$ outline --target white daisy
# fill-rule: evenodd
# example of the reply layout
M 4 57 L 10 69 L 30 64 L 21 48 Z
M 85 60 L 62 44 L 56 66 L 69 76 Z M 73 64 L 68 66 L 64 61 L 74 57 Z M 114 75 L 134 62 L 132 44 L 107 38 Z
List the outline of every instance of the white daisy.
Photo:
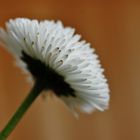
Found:
M 94 53 L 94 49 L 90 48 L 90 44 L 83 40 L 80 40 L 80 35 L 76 34 L 74 35 L 75 29 L 68 27 L 64 27 L 60 21 L 56 22 L 47 20 L 38 22 L 37 20 L 33 20 L 22 18 L 17 18 L 6 23 L 6 30 L 0 28 L 0 40 L 4 45 L 16 58 L 20 63 L 21 68 L 25 71 L 31 74 L 35 81 L 40 81 L 44 85 L 44 89 L 49 89 L 53 90 L 55 94 L 59 97 L 72 109 L 78 109 L 84 112 L 89 113 L 96 109 L 100 110 L 102 111 L 108 107 L 109 97 L 109 90 L 108 86 L 107 81 L 103 74 L 103 70 L 101 67 L 100 62 L 97 58 L 98 56 Z

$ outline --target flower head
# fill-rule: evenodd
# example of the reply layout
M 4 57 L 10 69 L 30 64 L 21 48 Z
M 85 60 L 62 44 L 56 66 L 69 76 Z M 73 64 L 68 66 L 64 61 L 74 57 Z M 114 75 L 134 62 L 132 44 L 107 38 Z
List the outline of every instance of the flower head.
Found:
M 90 48 L 90 44 L 83 40 L 80 40 L 81 35 L 75 34 L 74 36 L 74 29 L 69 27 L 64 27 L 60 21 L 56 22 L 47 20 L 38 22 L 37 20 L 33 20 L 22 18 L 17 18 L 6 23 L 6 30 L 0 28 L 0 40 L 4 45 L 16 58 L 20 63 L 21 68 L 28 73 L 32 75 L 33 79 L 42 83 L 45 89 L 49 89 L 53 90 L 55 94 L 59 97 L 72 109 L 78 109 L 84 112 L 90 112 L 96 109 L 98 109 L 102 111 L 108 107 L 109 97 L 109 91 L 107 81 L 103 74 L 103 69 L 101 68 L 100 61 L 98 60 L 93 48 Z

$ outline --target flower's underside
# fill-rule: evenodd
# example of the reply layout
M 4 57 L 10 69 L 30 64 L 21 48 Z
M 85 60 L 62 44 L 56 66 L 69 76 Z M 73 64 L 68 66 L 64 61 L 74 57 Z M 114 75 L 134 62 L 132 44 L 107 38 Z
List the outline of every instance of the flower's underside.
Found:
M 39 60 L 35 59 L 34 59 L 25 53 L 23 52 L 21 53 L 23 54 L 21 58 L 27 65 L 27 68 L 33 76 L 36 81 L 40 82 L 44 85 L 44 89 L 48 90 L 49 89 L 53 90 L 56 95 L 59 96 L 71 96 L 76 97 L 75 93 L 74 95 L 74 90 L 71 88 L 69 84 L 64 81 L 64 77 L 60 75 L 51 68 L 48 66 L 47 66 Z

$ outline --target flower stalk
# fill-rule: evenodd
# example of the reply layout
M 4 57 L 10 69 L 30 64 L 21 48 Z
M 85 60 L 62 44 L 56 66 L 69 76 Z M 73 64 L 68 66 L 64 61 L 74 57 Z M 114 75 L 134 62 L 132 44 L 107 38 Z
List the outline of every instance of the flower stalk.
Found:
M 44 88 L 43 85 L 42 86 L 40 82 L 36 82 L 33 87 L 31 91 L 20 106 L 13 116 L 4 128 L 0 133 L 0 140 L 6 140 L 7 138 L 15 128 L 26 112 L 38 96 Z

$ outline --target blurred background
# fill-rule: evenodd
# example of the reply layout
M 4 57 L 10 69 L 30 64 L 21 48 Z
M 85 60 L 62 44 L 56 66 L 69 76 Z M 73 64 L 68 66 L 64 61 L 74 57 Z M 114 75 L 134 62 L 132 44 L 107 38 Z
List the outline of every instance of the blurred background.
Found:
M 24 17 L 42 19 L 59 19 L 63 21 L 64 25 L 75 27 L 78 33 L 82 34 L 83 38 L 90 42 L 100 57 L 103 66 L 106 70 L 105 73 L 109 81 L 111 93 L 110 109 L 105 112 L 96 112 L 90 115 L 80 114 L 79 119 L 76 119 L 70 111 L 59 101 L 53 98 L 49 98 L 45 101 L 40 97 L 38 98 L 19 124 L 11 135 L 8 140 L 77 140 L 140 140 L 140 73 L 140 26 L 140 3 L 128 1 L 114 1 L 82 0 L 69 1 L 63 0 L 26 0 L 22 1 L 16 0 L 0 0 L 0 26 L 4 26 L 5 22 L 10 18 L 20 17 Z M 14 59 L 10 54 L 1 47 L 0 48 L 0 130 L 1 130 L 27 94 L 31 87 L 26 81 L 26 78 L 19 69 L 14 66 Z

